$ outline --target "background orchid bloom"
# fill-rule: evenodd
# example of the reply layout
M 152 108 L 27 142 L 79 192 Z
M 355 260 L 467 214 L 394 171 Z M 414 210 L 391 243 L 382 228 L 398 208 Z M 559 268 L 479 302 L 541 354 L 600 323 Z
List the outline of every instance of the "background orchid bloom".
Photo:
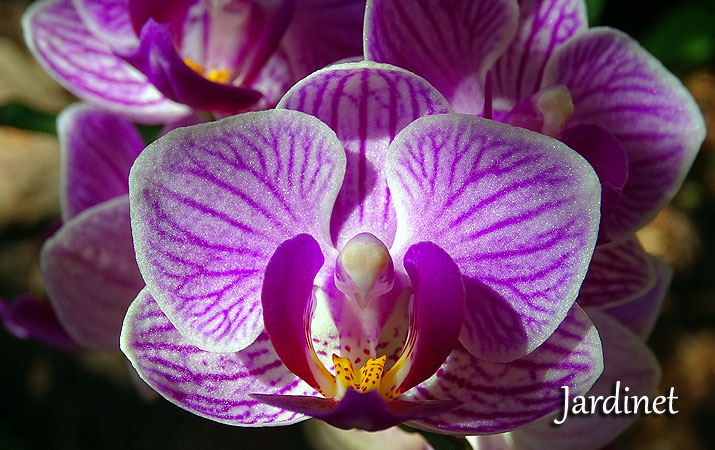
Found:
M 370 0 L 366 9 L 364 58 L 403 67 L 427 79 L 448 99 L 456 111 L 480 115 L 557 137 L 585 157 L 597 172 L 602 184 L 602 220 L 599 242 L 623 241 L 648 222 L 673 196 L 681 184 L 705 136 L 704 120 L 696 104 L 681 82 L 631 38 L 619 31 L 604 27 L 588 29 L 585 2 L 581 0 L 459 0 L 448 2 L 420 0 L 411 3 L 409 8 L 402 2 Z
M 453 115 L 445 99 L 420 77 L 391 66 L 364 62 L 334 66 L 317 72 L 290 89 L 275 111 L 248 113 L 212 123 L 175 130 L 149 146 L 136 161 L 129 178 L 132 227 L 139 266 L 147 284 L 129 309 L 122 331 L 121 347 L 143 379 L 170 401 L 197 414 L 224 423 L 247 426 L 290 424 L 312 416 L 341 427 L 379 430 L 407 420 L 421 428 L 456 434 L 499 433 L 531 423 L 559 408 L 558 385 L 586 393 L 601 372 L 601 346 L 596 330 L 574 301 L 596 240 L 600 192 L 597 178 L 587 162 L 553 138 L 468 115 Z M 501 323 L 501 333 L 460 332 L 466 315 L 480 315 L 479 321 Z
M 364 3 L 351 0 L 339 3 L 322 0 L 291 0 L 271 1 L 249 0 L 182 0 L 171 2 L 138 0 L 45 0 L 36 3 L 25 14 L 23 24 L 27 45 L 49 73 L 79 97 L 111 111 L 122 113 L 139 122 L 162 123 L 184 116 L 193 108 L 226 115 L 249 109 L 271 107 L 292 84 L 309 73 L 337 60 L 360 54 Z
M 84 348 L 117 351 L 121 325 L 128 306 L 144 285 L 135 260 L 130 227 L 128 192 L 128 176 L 131 165 L 144 147 L 144 142 L 135 127 L 122 117 L 86 104 L 76 104 L 64 110 L 58 120 L 61 155 L 61 207 L 63 226 L 44 244 L 40 257 L 40 264 L 49 298 L 60 321 L 71 337 Z

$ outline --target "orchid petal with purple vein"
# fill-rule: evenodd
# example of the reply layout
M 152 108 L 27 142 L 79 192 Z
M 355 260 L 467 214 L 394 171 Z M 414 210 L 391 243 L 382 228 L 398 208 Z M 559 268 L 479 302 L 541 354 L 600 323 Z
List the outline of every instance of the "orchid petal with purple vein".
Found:
M 495 107 L 501 110 L 508 111 L 525 98 L 539 90 L 546 62 L 556 49 L 570 38 L 586 29 L 588 25 L 584 0 L 519 0 L 519 25 L 515 36 L 508 48 L 495 64 L 492 71 Z
M 128 193 L 128 177 L 131 166 L 145 145 L 135 127 L 122 117 L 105 111 L 99 110 L 87 104 L 77 104 L 65 109 L 59 116 L 57 125 L 60 144 L 62 169 L 60 194 L 63 220 L 68 220 L 90 207 L 111 199 Z
M 132 222 L 138 263 L 150 291 L 172 322 L 188 341 L 201 348 L 213 351 L 237 351 L 251 344 L 263 331 L 261 316 L 260 291 L 267 262 L 280 243 L 300 233 L 309 233 L 325 246 L 330 246 L 329 219 L 345 170 L 345 152 L 335 135 L 327 126 L 311 116 L 293 111 L 271 110 L 245 114 L 206 124 L 174 130 L 146 148 L 137 160 L 130 175 Z
M 589 312 L 589 316 L 598 330 L 603 347 L 604 370 L 602 375 L 586 395 L 603 396 L 613 395 L 616 382 L 620 382 L 621 395 L 652 395 L 656 390 L 660 377 L 660 368 L 653 354 L 640 338 L 605 314 L 598 312 Z M 508 438 L 518 450 L 540 450 L 546 448 L 557 450 L 598 450 L 610 442 L 637 419 L 638 415 L 630 414 L 590 415 L 570 415 L 562 425 L 556 427 L 550 422 L 556 417 L 550 417 L 541 422 L 512 432 Z M 627 386 L 629 391 L 623 392 Z
M 594 28 L 578 35 L 557 50 L 549 61 L 544 73 L 543 86 L 565 85 L 570 91 L 574 106 L 574 113 L 567 126 L 586 124 L 600 127 L 618 139 L 627 153 L 629 162 L 629 175 L 619 206 L 604 230 L 614 240 L 622 240 L 653 218 L 680 186 L 705 136 L 704 122 L 696 104 L 681 82 L 633 40 L 619 31 L 606 28 Z
M 138 43 L 137 35 L 132 26 L 128 8 L 128 0 L 71 0 L 77 12 L 90 32 L 115 48 L 124 49 L 135 47 Z
M 109 45 L 89 31 L 74 8 L 71 0 L 45 0 L 33 4 L 23 16 L 23 25 L 26 43 L 36 58 L 60 83 L 79 97 L 112 111 L 125 114 L 141 122 L 152 123 L 178 118 L 188 113 L 188 108 L 168 100 L 137 70 L 115 55 Z
M 673 275 L 673 271 L 665 262 L 658 258 L 648 254 L 651 265 L 655 268 L 655 283 L 649 291 L 634 299 L 627 303 L 616 306 L 603 309 L 602 312 L 616 319 L 638 335 L 644 340 L 648 338 L 654 327 L 669 287 Z M 588 307 L 587 312 L 591 314 L 592 309 Z
M 386 180 L 382 174 L 388 147 L 397 134 L 407 125 L 421 116 L 451 112 L 451 108 L 442 95 L 421 78 L 397 67 L 369 62 L 359 62 L 332 66 L 317 72 L 295 85 L 280 102 L 278 107 L 308 113 L 318 118 L 333 129 L 345 147 L 347 154 L 347 166 L 345 178 L 331 218 L 331 234 L 337 247 L 341 248 L 347 240 L 361 232 L 370 232 L 390 247 L 394 237 L 396 218 Z
M 530 353 L 552 334 L 573 304 L 586 271 L 597 233 L 600 192 L 598 179 L 586 161 L 555 139 L 522 129 L 467 115 L 440 115 L 424 117 L 412 123 L 395 139 L 388 154 L 386 172 L 399 220 L 394 249 L 404 248 L 416 241 L 429 240 L 447 251 L 461 269 L 467 291 L 467 308 L 461 342 L 474 356 L 494 361 L 510 361 Z
M 615 306 L 626 303 L 648 292 L 656 282 L 656 274 L 650 257 L 643 249 L 637 238 L 633 237 L 621 243 L 612 243 L 596 246 L 586 277 L 579 293 L 578 302 L 584 308 L 598 308 Z
M 601 345 L 597 332 L 587 315 L 575 304 L 562 323 L 548 340 L 533 352 L 525 357 L 509 363 L 491 363 L 476 358 L 460 346 L 452 353 L 443 366 L 432 378 L 404 395 L 405 400 L 459 400 L 463 404 L 450 412 L 431 416 L 418 422 L 410 422 L 411 426 L 429 431 L 463 435 L 494 433 L 508 431 L 533 422 L 556 410 L 562 405 L 561 386 L 568 386 L 573 395 L 584 395 L 596 381 L 603 368 Z
M 127 196 L 122 196 L 87 209 L 64 224 L 62 228 L 44 244 L 40 258 L 40 262 L 49 297 L 62 324 L 72 338 L 83 347 L 116 351 L 122 321 L 128 306 L 144 285 L 135 262 L 129 219 L 129 206 Z
M 290 395 L 318 395 L 315 391 L 288 371 L 275 353 L 266 334 L 262 334 L 248 347 L 238 353 L 216 353 L 203 351 L 193 346 L 175 328 L 145 288 L 130 307 L 126 317 L 121 338 L 121 348 L 144 381 L 174 404 L 205 418 L 232 425 L 251 426 L 286 425 L 306 419 L 304 415 L 272 407 L 250 397 L 252 392 L 259 392 Z
M 365 59 L 397 65 L 422 76 L 435 86 L 450 102 L 456 111 L 475 114 L 481 113 L 484 105 L 484 84 L 487 71 L 507 47 L 515 34 L 519 15 L 518 6 L 516 0 L 500 0 L 432 2 L 421 0 L 408 3 L 395 1 L 371 0 L 368 4 L 365 17 Z

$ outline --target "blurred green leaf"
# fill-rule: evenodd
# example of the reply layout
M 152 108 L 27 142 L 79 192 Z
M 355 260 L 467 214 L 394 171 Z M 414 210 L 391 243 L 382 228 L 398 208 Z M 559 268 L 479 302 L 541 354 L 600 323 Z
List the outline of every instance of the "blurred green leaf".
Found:
M 0 107 L 0 126 L 10 126 L 22 129 L 43 132 L 56 135 L 56 116 L 52 114 L 40 112 L 18 103 L 9 103 Z
M 590 26 L 595 26 L 599 24 L 601 16 L 603 12 L 605 4 L 605 0 L 587 0 L 585 1 L 587 8 L 588 14 L 588 18 Z
M 715 54 L 715 9 L 712 2 L 689 2 L 679 4 L 662 14 L 660 19 L 645 34 L 642 40 L 644 47 L 652 53 L 666 65 L 671 67 L 688 68 L 702 65 L 714 60 Z

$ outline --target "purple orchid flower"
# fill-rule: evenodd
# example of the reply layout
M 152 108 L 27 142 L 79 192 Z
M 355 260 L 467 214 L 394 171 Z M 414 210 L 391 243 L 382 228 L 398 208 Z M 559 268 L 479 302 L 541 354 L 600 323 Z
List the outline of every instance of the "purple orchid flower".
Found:
M 130 306 L 122 329 L 121 347 L 143 379 L 167 399 L 196 414 L 227 424 L 249 426 L 290 424 L 312 416 L 343 428 L 382 429 L 405 421 L 424 429 L 455 434 L 499 433 L 524 426 L 559 410 L 559 385 L 585 394 L 603 370 L 598 333 L 575 300 L 598 235 L 600 189 L 597 177 L 586 161 L 557 140 L 534 132 L 467 115 L 454 114 L 446 100 L 422 78 L 392 66 L 365 62 L 338 65 L 317 72 L 291 88 L 275 110 L 242 114 L 216 122 L 175 130 L 147 147 L 134 164 L 130 176 L 130 208 L 137 261 L 147 286 Z
M 58 131 L 61 153 L 61 184 L 60 195 L 63 224 L 57 232 L 45 242 L 40 257 L 40 265 L 49 299 L 63 327 L 72 338 L 84 348 L 117 351 L 122 320 L 130 303 L 144 286 L 135 259 L 131 236 L 128 195 L 128 178 L 130 167 L 145 145 L 137 130 L 125 118 L 85 104 L 76 104 L 64 110 L 58 118 Z
M 26 13 L 22 21 L 27 44 L 40 63 L 63 85 L 81 98 L 108 110 L 124 114 L 139 122 L 160 123 L 177 119 L 188 114 L 191 108 L 227 115 L 249 109 L 272 107 L 291 85 L 309 73 L 335 61 L 360 54 L 364 1 L 295 0 L 268 1 L 264 0 L 182 0 L 169 3 L 145 0 L 45 0 L 35 3 Z
M 526 128 L 556 137 L 584 156 L 598 173 L 602 186 L 602 218 L 599 242 L 623 241 L 651 219 L 673 196 L 682 182 L 705 136 L 704 120 L 696 104 L 681 82 L 633 40 L 621 32 L 610 28 L 588 28 L 584 0 L 456 0 L 452 1 L 420 0 L 407 4 L 393 1 L 368 0 L 365 27 L 365 58 L 403 67 L 427 79 L 448 99 L 456 111 L 479 115 Z

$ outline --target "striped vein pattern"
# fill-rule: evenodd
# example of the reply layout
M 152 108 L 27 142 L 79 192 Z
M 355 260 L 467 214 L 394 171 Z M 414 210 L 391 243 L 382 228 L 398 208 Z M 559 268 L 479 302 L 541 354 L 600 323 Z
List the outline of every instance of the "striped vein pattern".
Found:
M 584 0 L 521 0 L 519 4 L 519 25 L 516 35 L 508 48 L 492 68 L 492 78 L 495 100 L 500 109 L 509 110 L 522 100 L 538 91 L 541 86 L 541 81 L 547 60 L 556 49 L 573 36 L 587 29 L 588 25 Z
M 86 104 L 78 104 L 64 110 L 58 118 L 58 133 L 61 145 L 62 181 L 61 195 L 63 219 L 66 220 L 90 207 L 115 197 L 128 194 L 128 176 L 132 164 L 144 147 L 144 142 L 135 127 L 121 116 L 96 109 Z
M 332 215 L 331 224 L 331 233 L 337 248 L 342 248 L 345 242 L 360 232 L 371 232 L 389 247 L 394 237 L 396 220 L 394 209 L 383 170 L 388 146 L 399 132 L 407 125 L 419 117 L 450 112 L 450 107 L 444 98 L 424 80 L 405 71 L 389 65 L 362 62 L 335 66 L 318 72 L 304 80 L 291 89 L 281 101 L 279 107 L 308 113 L 318 118 L 333 129 L 343 144 L 347 154 L 347 165 L 345 178 Z
M 515 33 L 518 20 L 518 8 L 516 0 L 450 0 L 446 1 L 422 0 L 408 2 L 372 0 L 368 2 L 365 24 L 365 59 L 392 64 L 405 68 L 425 78 L 447 98 L 457 112 L 481 114 L 484 100 L 483 91 L 486 72 L 508 46 Z
M 130 176 L 132 223 L 139 266 L 152 293 L 172 322 L 195 346 L 212 351 L 236 351 L 249 345 L 263 330 L 260 294 L 266 263 L 280 243 L 301 233 L 308 233 L 320 241 L 325 251 L 329 244 L 328 219 L 343 176 L 345 162 L 344 151 L 332 132 L 315 118 L 298 112 L 273 110 L 249 113 L 194 127 L 175 130 L 146 149 L 137 161 Z
M 411 125 L 395 140 L 388 155 L 387 178 L 397 209 L 398 229 L 393 254 L 398 254 L 413 242 L 432 241 L 447 251 L 460 268 L 467 288 L 467 303 L 462 342 L 475 356 L 502 362 L 520 357 L 536 348 L 554 331 L 573 303 L 588 266 L 598 226 L 600 190 L 597 178 L 588 164 L 572 151 L 554 139 L 521 129 L 467 115 L 451 116 L 424 117 Z
M 657 388 L 660 378 L 660 369 L 656 358 L 644 342 L 637 336 L 616 322 L 606 314 L 599 312 L 588 312 L 599 333 L 603 347 L 604 369 L 602 375 L 589 391 L 588 396 L 606 396 L 613 395 L 616 381 L 621 381 L 621 395 L 652 396 Z M 601 449 L 632 424 L 639 416 L 632 414 L 614 414 L 608 415 L 595 414 L 591 415 L 569 416 L 562 426 L 554 427 L 549 419 L 514 431 L 511 435 L 515 448 L 527 450 L 539 450 L 545 448 L 557 450 L 596 450 Z M 625 387 L 629 388 L 629 392 L 624 392 Z
M 504 432 L 526 425 L 556 411 L 563 405 L 562 386 L 568 386 L 572 395 L 584 395 L 597 380 L 603 369 L 601 345 L 598 333 L 586 314 L 575 305 L 551 337 L 531 354 L 509 363 L 491 363 L 476 358 L 460 346 L 450 355 L 440 370 L 430 379 L 404 394 L 407 400 L 457 400 L 463 403 L 456 409 L 410 424 L 416 427 L 430 431 L 444 431 L 463 434 L 480 434 Z
M 591 307 L 595 308 L 615 306 L 626 303 L 638 297 L 642 296 L 654 286 L 656 281 L 656 274 L 651 260 L 635 237 L 621 243 L 613 243 L 597 246 L 586 277 L 579 293 L 578 302 L 584 308 Z
M 41 64 L 64 86 L 81 98 L 90 101 L 110 110 L 126 114 L 138 120 L 158 122 L 162 119 L 172 119 L 187 114 L 187 109 L 166 99 L 142 74 L 112 52 L 111 47 L 88 30 L 77 13 L 70 0 L 48 0 L 34 4 L 22 19 L 28 46 Z
M 557 51 L 546 66 L 543 86 L 566 85 L 571 93 L 575 110 L 567 126 L 586 124 L 599 126 L 613 135 L 621 142 L 629 158 L 629 177 L 619 205 L 606 226 L 613 240 L 621 240 L 652 219 L 658 210 L 672 197 L 684 178 L 705 135 L 703 119 L 693 99 L 678 79 L 634 41 L 619 31 L 606 28 L 593 28 L 575 37 Z
M 73 0 L 73 4 L 84 23 L 91 32 L 112 46 L 122 48 L 129 48 L 138 44 L 139 41 L 131 23 L 128 5 L 128 0 Z
M 121 347 L 143 380 L 171 402 L 197 415 L 226 424 L 246 426 L 285 425 L 303 420 L 307 417 L 300 414 L 266 405 L 249 397 L 253 393 L 318 396 L 317 392 L 289 371 L 275 353 L 266 332 L 262 334 L 250 346 L 237 353 L 216 353 L 203 351 L 190 344 L 174 327 L 145 288 L 129 309 L 121 337 Z

